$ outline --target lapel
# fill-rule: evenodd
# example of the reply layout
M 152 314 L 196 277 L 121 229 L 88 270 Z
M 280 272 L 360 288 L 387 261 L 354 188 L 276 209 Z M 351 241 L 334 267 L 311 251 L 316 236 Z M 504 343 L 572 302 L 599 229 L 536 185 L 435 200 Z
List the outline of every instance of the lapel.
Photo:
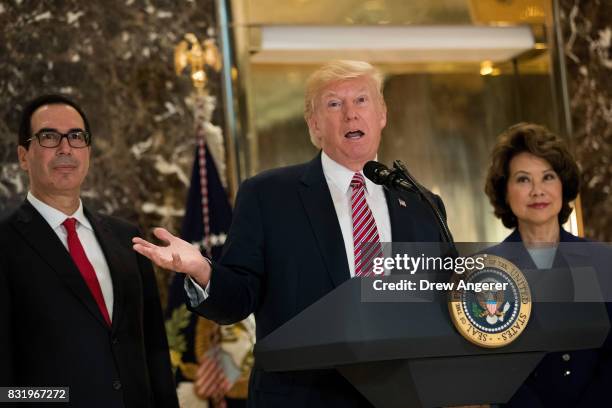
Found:
M 384 191 L 388 209 L 391 228 L 392 242 L 413 242 L 417 241 L 414 235 L 414 219 L 413 212 L 411 212 L 411 201 L 397 192 L 386 187 L 384 187 Z
M 517 227 L 501 244 L 502 256 L 507 259 L 521 269 L 537 270 L 537 266 L 536 266 L 524 245 Z
M 584 245 L 587 241 L 581 238 L 575 236 L 561 228 L 560 233 L 560 241 L 557 253 L 555 259 L 555 264 L 560 263 L 561 259 L 571 268 L 576 268 L 587 265 L 592 265 L 593 259 L 590 259 L 593 254 L 587 252 L 588 245 Z
M 121 240 L 113 232 L 111 227 L 106 219 L 95 213 L 91 213 L 87 208 L 84 208 L 85 215 L 91 223 L 98 242 L 103 252 L 110 271 L 113 287 L 114 301 L 113 310 L 112 329 L 114 332 L 119 325 L 123 315 L 125 299 L 124 297 L 125 279 L 129 276 L 126 272 L 127 266 L 125 261 L 136 257 L 130 257 L 131 253 L 124 247 L 120 245 Z
M 320 251 L 328 272 L 335 287 L 350 279 L 350 275 L 344 242 L 329 189 L 323 173 L 320 154 L 306 165 L 306 169 L 300 180 L 298 191 L 315 236 Z
M 103 326 L 108 327 L 93 297 L 69 253 L 46 221 L 26 199 L 18 210 L 13 221 L 14 226 L 33 250 L 38 253 L 70 290 L 83 304 L 87 309 Z

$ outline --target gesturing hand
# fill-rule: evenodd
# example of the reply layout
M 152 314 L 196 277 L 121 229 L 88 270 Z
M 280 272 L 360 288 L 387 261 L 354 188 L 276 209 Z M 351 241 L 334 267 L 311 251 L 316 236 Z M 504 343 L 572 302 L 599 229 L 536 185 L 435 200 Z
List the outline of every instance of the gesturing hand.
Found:
M 161 241 L 168 244 L 165 246 L 158 246 L 139 237 L 132 238 L 133 245 L 133 249 L 137 252 L 148 258 L 159 267 L 177 272 L 185 273 L 195 279 L 201 286 L 206 286 L 210 278 L 211 269 L 209 263 L 195 246 L 173 235 L 164 228 L 155 228 L 152 233 Z

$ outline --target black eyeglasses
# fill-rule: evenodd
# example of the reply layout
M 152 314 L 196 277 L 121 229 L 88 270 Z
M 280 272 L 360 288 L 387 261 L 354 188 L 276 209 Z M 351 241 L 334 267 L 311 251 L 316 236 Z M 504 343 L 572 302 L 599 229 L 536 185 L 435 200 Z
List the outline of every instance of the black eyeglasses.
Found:
M 56 130 L 42 129 L 26 141 L 31 142 L 34 138 L 38 139 L 40 146 L 48 148 L 54 148 L 59 146 L 63 138 L 65 137 L 72 148 L 83 148 L 89 146 L 91 142 L 91 135 L 86 131 L 79 129 L 72 130 L 66 133 L 62 133 Z

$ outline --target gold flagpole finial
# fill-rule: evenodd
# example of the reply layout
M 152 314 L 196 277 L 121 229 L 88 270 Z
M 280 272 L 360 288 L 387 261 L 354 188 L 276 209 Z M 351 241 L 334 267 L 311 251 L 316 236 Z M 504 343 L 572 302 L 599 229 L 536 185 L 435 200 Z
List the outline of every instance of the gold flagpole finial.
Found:
M 175 47 L 174 58 L 176 74 L 180 75 L 189 65 L 190 69 L 190 75 L 195 88 L 199 91 L 203 91 L 207 82 L 206 68 L 209 67 L 217 72 L 220 70 L 222 62 L 219 51 L 213 39 L 209 38 L 200 43 L 197 37 L 192 33 L 187 33 L 182 41 Z

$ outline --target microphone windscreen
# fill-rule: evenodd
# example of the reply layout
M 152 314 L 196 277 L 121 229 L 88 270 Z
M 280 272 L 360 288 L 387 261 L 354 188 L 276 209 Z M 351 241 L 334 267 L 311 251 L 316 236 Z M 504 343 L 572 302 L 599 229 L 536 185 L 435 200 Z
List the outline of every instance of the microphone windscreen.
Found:
M 388 169 L 385 165 L 375 161 L 369 161 L 364 165 L 363 172 L 366 177 L 376 184 L 384 184 L 385 181 L 389 173 Z

